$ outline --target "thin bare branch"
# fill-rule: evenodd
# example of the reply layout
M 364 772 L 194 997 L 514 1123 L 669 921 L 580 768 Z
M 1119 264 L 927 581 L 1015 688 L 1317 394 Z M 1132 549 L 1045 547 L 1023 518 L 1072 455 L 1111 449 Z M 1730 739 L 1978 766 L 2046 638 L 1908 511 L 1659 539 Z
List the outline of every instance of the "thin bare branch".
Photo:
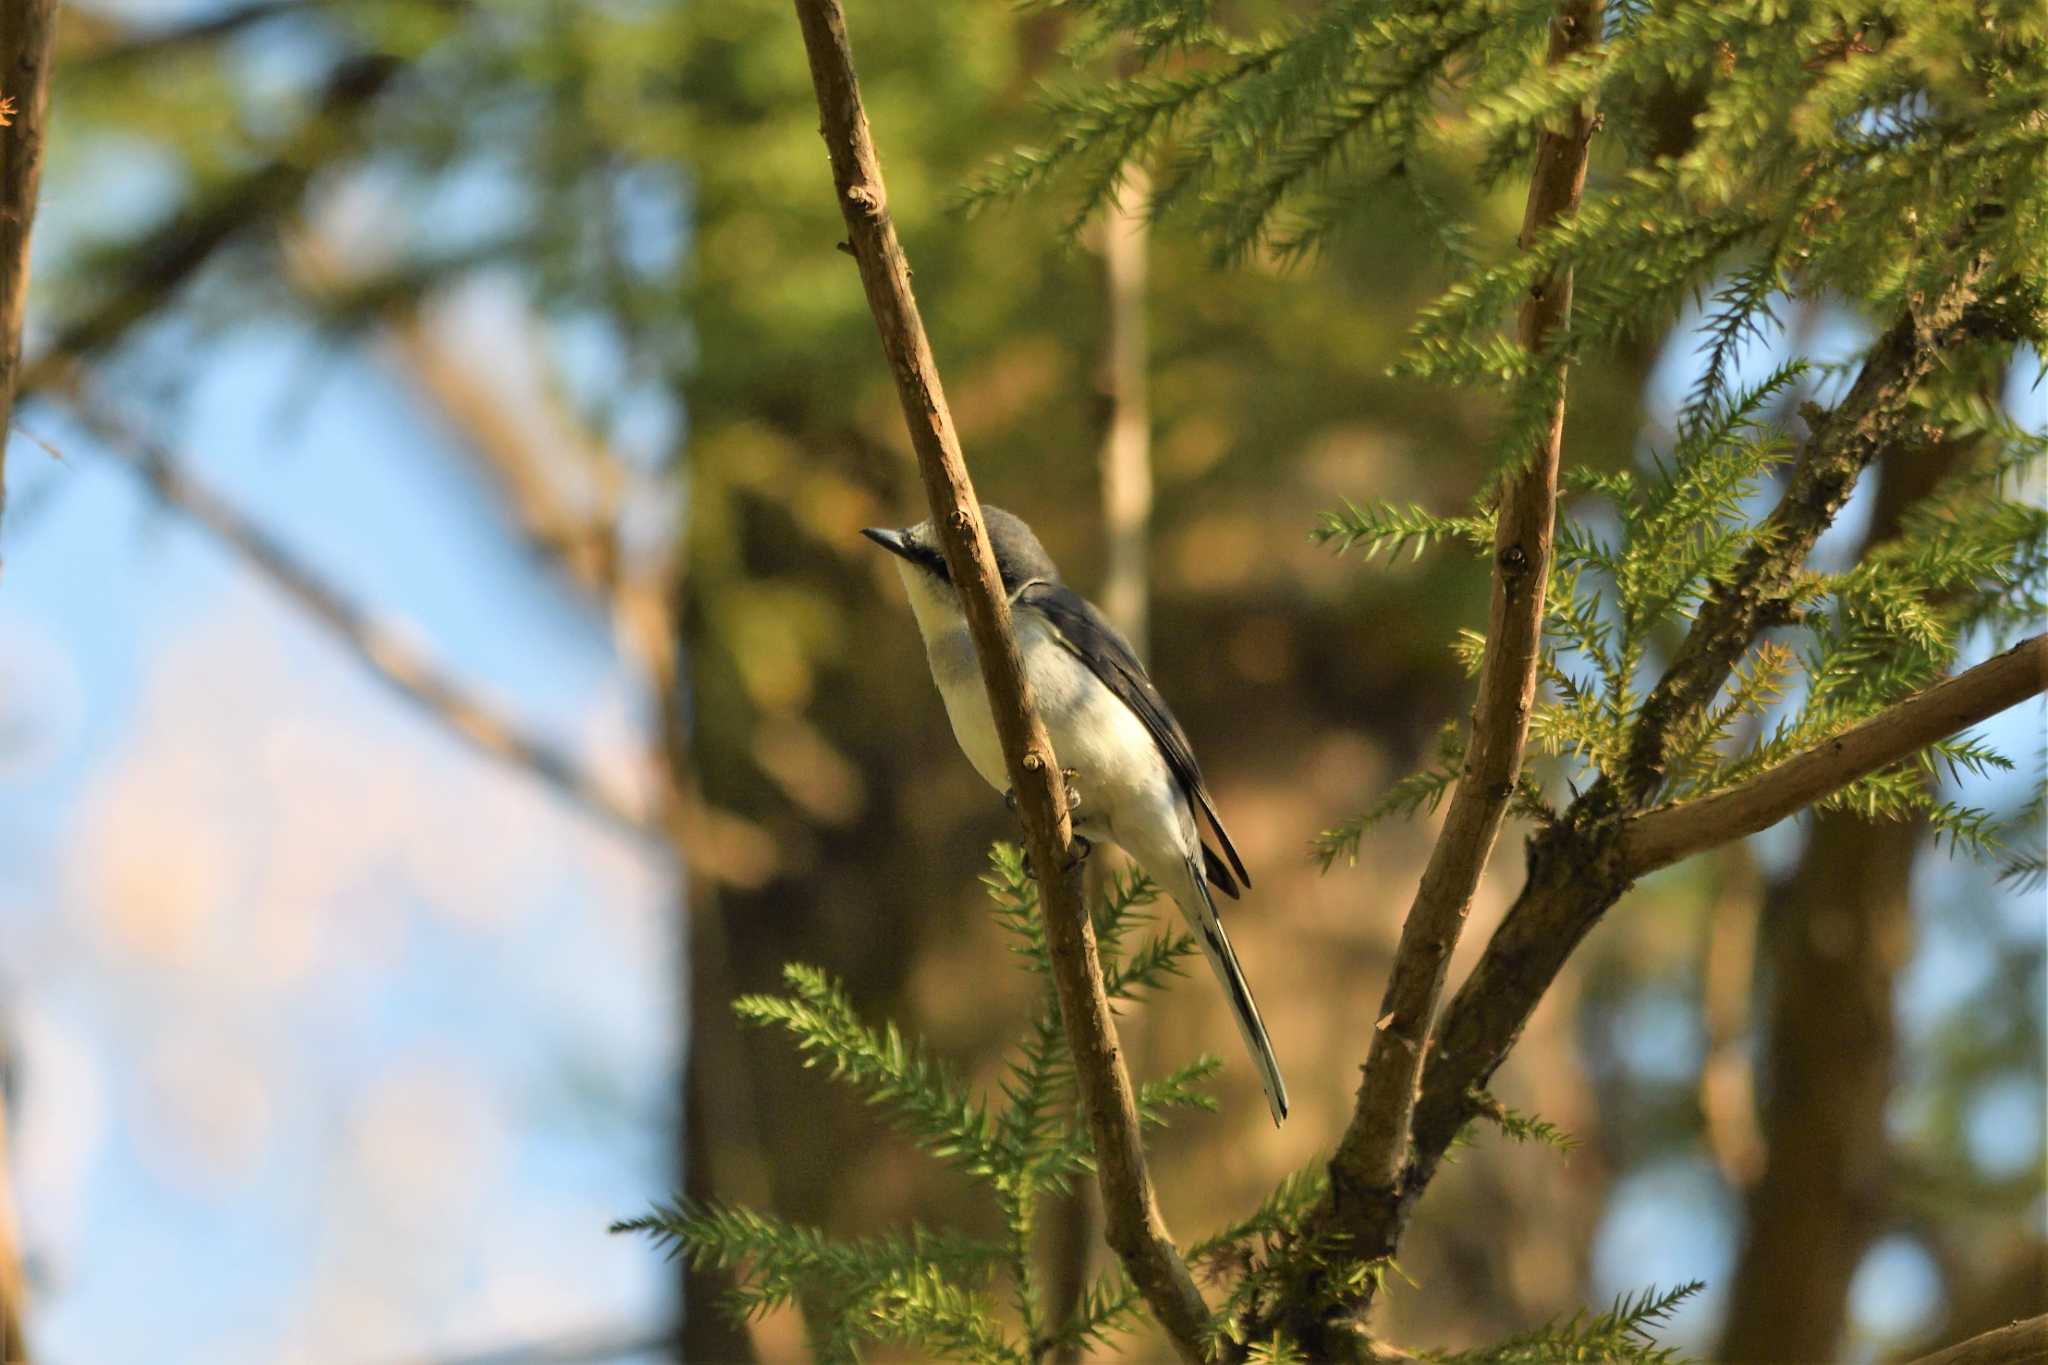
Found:
M 2048 635 L 2038 635 L 1989 660 L 1899 702 L 1874 717 L 1726 791 L 1651 811 L 1625 821 L 1621 831 L 1623 865 L 1631 879 L 1699 852 L 1760 831 L 1865 776 L 1895 764 L 1935 742 L 1978 723 L 2048 689 Z
M 22 368 L 18 389 L 24 394 L 63 380 L 70 366 L 114 347 L 136 326 L 154 314 L 220 252 L 287 217 L 302 202 L 317 170 L 340 161 L 339 152 L 358 145 L 363 121 L 405 66 L 400 59 L 383 53 L 358 53 L 339 62 L 324 83 L 319 105 L 267 161 L 187 202 L 177 214 L 135 240 L 115 263 L 95 276 L 96 301 L 91 307 L 56 325 L 50 345 Z
M 6 446 L 21 369 L 22 330 L 30 265 L 30 242 L 47 133 L 48 89 L 55 34 L 56 0 L 18 0 L 0 7 L 0 95 L 12 110 L 10 124 L 0 132 L 0 519 L 4 519 Z
M 1920 1358 L 1910 1365 L 2021 1365 L 2048 1359 L 2048 1314 L 2015 1322 Z
M 210 532 L 319 623 L 381 681 L 444 722 L 473 747 L 540 779 L 613 827 L 642 839 L 660 836 L 647 817 L 560 748 L 526 731 L 436 664 L 397 631 L 365 612 L 271 535 L 209 489 L 180 470 L 168 452 L 67 381 L 46 387 L 46 395 L 64 406 L 118 461 L 142 478 L 157 497 Z
M 1410 1123 L 1431 1022 L 1443 991 L 1445 974 L 1518 777 L 1535 690 L 1552 539 L 1565 404 L 1563 362 L 1559 362 L 1546 434 L 1507 486 L 1498 517 L 1487 644 L 1465 765 L 1402 932 L 1351 1122 L 1332 1162 L 1332 1209 L 1354 1200 L 1381 1202 L 1394 1197 L 1408 1153 Z M 1540 140 L 1520 240 L 1526 251 L 1546 228 L 1576 212 L 1584 183 L 1594 114 L 1588 104 Z M 1534 355 L 1569 321 L 1573 273 L 1564 265 L 1530 288 L 1519 313 L 1518 342 Z M 1592 48 L 1599 40 L 1599 0 L 1567 0 L 1552 20 L 1548 59 L 1553 65 Z
M 1065 785 L 1026 678 L 975 495 L 911 288 L 909 269 L 888 213 L 886 191 L 859 92 L 842 8 L 837 0 L 796 0 L 839 202 L 872 312 L 895 379 L 930 506 L 953 580 L 958 585 L 1038 875 L 1062 1014 L 1095 1146 L 1109 1240 L 1184 1360 L 1200 1361 L 1208 1310 L 1160 1215 L 1145 1163 L 1132 1090 L 1103 990 L 1096 943 L 1080 892 L 1080 868 L 1073 855 Z

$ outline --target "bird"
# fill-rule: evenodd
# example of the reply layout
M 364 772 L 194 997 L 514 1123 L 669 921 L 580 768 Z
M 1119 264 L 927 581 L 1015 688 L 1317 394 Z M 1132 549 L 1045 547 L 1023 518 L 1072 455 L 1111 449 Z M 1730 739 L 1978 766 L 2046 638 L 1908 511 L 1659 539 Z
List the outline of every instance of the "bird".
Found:
M 1217 812 L 1186 735 L 1129 644 L 1098 608 L 1067 585 L 1027 522 L 1008 512 L 984 503 L 981 510 L 1029 684 L 1058 760 L 1069 777 L 1074 832 L 1091 843 L 1107 839 L 1121 848 L 1175 901 L 1222 986 L 1277 1125 L 1288 1115 L 1287 1091 L 1266 1029 L 1211 895 L 1211 886 L 1234 899 L 1252 882 Z M 861 534 L 892 554 L 923 641 L 930 669 L 958 743 L 978 775 L 1009 797 L 1006 764 L 965 616 L 931 520 L 902 529 L 866 528 Z

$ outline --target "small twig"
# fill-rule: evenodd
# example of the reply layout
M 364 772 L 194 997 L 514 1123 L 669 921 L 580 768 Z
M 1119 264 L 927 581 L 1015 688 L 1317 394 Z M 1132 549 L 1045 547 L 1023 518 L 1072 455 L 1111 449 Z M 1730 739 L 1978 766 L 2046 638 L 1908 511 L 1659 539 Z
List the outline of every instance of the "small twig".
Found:
M 0 8 L 0 93 L 9 103 L 10 117 L 5 131 L 0 133 L 0 519 L 4 519 L 6 446 L 21 369 L 22 330 L 30 263 L 30 241 L 46 139 L 49 76 L 53 58 L 56 0 L 12 0 Z
M 1109 1240 L 1183 1359 L 1199 1362 L 1209 1312 L 1159 1213 L 1140 1142 L 1134 1099 L 1103 990 L 1096 943 L 1080 892 L 1079 865 L 1073 860 L 1065 785 L 1028 685 L 979 509 L 910 285 L 910 272 L 887 209 L 886 191 L 859 92 L 842 8 L 837 0 L 796 0 L 839 202 L 882 345 L 889 360 L 945 558 L 963 603 L 1041 887 L 1041 897 L 1062 1014 L 1094 1143 Z
M 107 453 L 142 478 L 156 496 L 214 535 L 344 644 L 373 675 L 444 722 L 477 749 L 537 777 L 612 826 L 643 840 L 659 835 L 648 819 L 560 748 L 523 730 L 422 654 L 398 632 L 376 620 L 301 561 L 281 543 L 209 489 L 182 472 L 167 451 L 94 402 L 69 380 L 47 387 L 45 396 L 62 404 L 106 449 Z
M 1840 789 L 2048 689 L 2048 635 L 2038 635 L 1989 660 L 1903 700 L 1871 718 L 1727 790 L 1651 811 L 1625 821 L 1621 832 L 1623 865 L 1631 878 L 1762 830 Z

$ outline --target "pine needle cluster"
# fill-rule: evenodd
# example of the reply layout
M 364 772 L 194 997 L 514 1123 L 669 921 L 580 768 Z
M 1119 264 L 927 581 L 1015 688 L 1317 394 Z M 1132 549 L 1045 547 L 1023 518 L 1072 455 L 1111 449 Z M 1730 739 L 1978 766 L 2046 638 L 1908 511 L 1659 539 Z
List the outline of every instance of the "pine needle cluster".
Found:
M 1417 319 L 1395 373 L 1500 397 L 1496 468 L 1524 458 L 1549 415 L 1567 361 L 1627 339 L 1654 336 L 1702 298 L 1698 373 L 1670 435 L 1641 470 L 1568 469 L 1531 747 L 1569 785 L 1619 777 L 1654 671 L 1696 609 L 1773 533 L 1760 512 L 1828 393 L 1840 393 L 1856 370 L 1791 360 L 1761 380 L 1745 379 L 1743 357 L 1792 310 L 1826 302 L 1884 320 L 1908 314 L 1966 272 L 1983 278 L 1976 335 L 1915 390 L 1913 420 L 1928 442 L 1967 448 L 1947 482 L 1906 514 L 1901 533 L 1845 570 L 1804 572 L 1787 620 L 1755 641 L 1718 697 L 1670 735 L 1658 802 L 1711 794 L 1823 740 L 1945 674 L 1966 640 L 2008 637 L 2048 612 L 2048 513 L 2026 489 L 2041 478 L 2048 437 L 2015 424 L 1993 399 L 2016 342 L 2048 347 L 2048 9 L 2027 0 L 1796 0 L 1653 6 L 1634 0 L 1575 7 L 1519 0 L 1337 0 L 1306 12 L 1216 7 L 1205 0 L 1057 0 L 1079 55 L 1122 51 L 1128 75 L 1074 80 L 1047 93 L 1051 138 L 998 161 L 966 194 L 970 207 L 1052 184 L 1074 196 L 1077 224 L 1108 198 L 1133 160 L 1151 163 L 1154 219 L 1185 221 L 1225 261 L 1257 254 L 1285 262 L 1329 246 L 1349 215 L 1405 203 L 1438 231 L 1453 278 Z M 1599 110 L 1592 171 L 1579 212 L 1527 241 L 1476 250 L 1475 198 L 1522 176 L 1539 135 L 1588 103 Z M 1999 821 L 1941 798 L 1932 775 L 2010 766 L 1982 741 L 1961 736 L 1832 795 L 1826 804 L 1876 817 L 1924 817 L 1949 845 L 1979 852 L 2000 841 Z M 1348 502 L 1313 533 L 1336 549 L 1392 556 L 1449 542 L 1488 554 L 1493 526 L 1489 487 L 1466 513 Z M 1453 729 L 1432 764 L 1314 842 L 1323 865 L 1354 857 L 1362 834 L 1380 819 L 1434 809 L 1464 758 Z M 1569 323 L 1532 353 L 1504 328 L 1528 291 L 1569 265 L 1575 290 Z M 1544 30 L 1558 16 L 1602 25 L 1594 50 L 1546 62 Z M 1515 798 L 1522 814 L 1551 819 L 1553 805 L 1528 781 Z M 1467 630 L 1454 647 L 1476 672 L 1485 639 Z M 2039 860 L 2018 855 L 2012 876 L 2032 877 Z
M 891 1025 L 868 1025 L 838 983 L 816 968 L 793 963 L 785 969 L 786 994 L 743 996 L 733 1006 L 743 1022 L 786 1031 L 804 1058 L 881 1110 L 889 1126 L 988 1191 L 1003 1224 L 1001 1238 L 982 1238 L 917 1225 L 881 1236 L 844 1237 L 755 1210 L 677 1198 L 612 1228 L 647 1235 L 674 1256 L 738 1272 L 728 1310 L 742 1318 L 801 1303 L 819 1359 L 854 1360 L 863 1344 L 903 1344 L 951 1360 L 1033 1363 L 1074 1344 L 1102 1345 L 1141 1320 L 1141 1298 L 1117 1271 L 1095 1278 L 1065 1320 L 1051 1321 L 1033 1249 L 1043 1204 L 1093 1172 L 1092 1142 L 1077 1099 L 1036 889 L 1019 848 L 999 843 L 982 880 L 1021 967 L 1039 980 L 1038 1002 L 992 1096 L 977 1092 L 953 1066 Z M 1155 886 L 1138 874 L 1114 878 L 1092 911 L 1110 1000 L 1133 1004 L 1166 987 L 1198 949 L 1189 934 L 1154 927 Z M 1164 1125 L 1176 1109 L 1214 1109 L 1203 1084 L 1221 1065 L 1208 1055 L 1139 1086 L 1137 1106 L 1146 1125 Z M 1203 1244 L 1212 1256 L 1261 1235 L 1296 1204 L 1275 1204 Z
M 1113 195 L 1133 161 L 1152 167 L 1151 215 L 1185 221 L 1222 260 L 1298 260 L 1328 246 L 1350 218 L 1406 209 L 1436 233 L 1457 276 L 1417 321 L 1397 373 L 1509 394 L 1499 450 L 1518 458 L 1550 406 L 1558 356 L 1662 330 L 1701 291 L 1715 294 L 1710 353 L 1691 410 L 1729 411 L 1729 360 L 1783 296 L 1837 295 L 1889 317 L 1951 276 L 1958 260 L 1978 255 L 2009 288 L 2009 307 L 2022 331 L 2041 333 L 2048 194 L 2048 12 L 2030 0 L 1800 0 L 1652 6 L 1633 0 L 1565 8 L 1604 31 L 1597 49 L 1548 65 L 1543 35 L 1558 7 L 1549 0 L 1339 0 L 1307 10 L 1232 6 L 1233 27 L 1209 0 L 1045 0 L 1071 19 L 1075 56 L 1120 49 L 1133 69 L 1112 81 L 1078 74 L 1044 95 L 1051 136 L 996 161 L 963 195 L 970 210 L 1051 184 L 1071 196 L 1076 227 Z M 1540 133 L 1589 101 L 1600 111 L 1593 172 L 1580 211 L 1517 250 L 1478 253 L 1473 221 L 1478 196 L 1519 178 Z M 1529 288 L 1568 261 L 1576 275 L 1572 318 L 1539 355 L 1518 347 L 1499 330 Z
M 1652 1289 L 1620 1297 L 1609 1309 L 1595 1314 L 1582 1313 L 1488 1346 L 1453 1354 L 1424 1352 L 1420 1358 L 1435 1365 L 1566 1365 L 1567 1361 L 1621 1365 L 1671 1365 L 1683 1358 L 1672 1348 L 1658 1345 L 1652 1331 L 1666 1323 L 1678 1307 L 1705 1287 L 1695 1280 L 1662 1293 Z
M 1045 1202 L 1093 1173 L 1092 1140 L 1076 1094 L 1036 889 L 1021 848 L 998 843 L 981 880 L 1018 963 L 1039 983 L 1038 1001 L 992 1095 L 977 1092 L 956 1069 L 892 1025 L 867 1025 L 841 987 L 822 971 L 796 963 L 785 968 L 786 994 L 742 996 L 733 1006 L 742 1021 L 787 1032 L 806 1062 L 861 1094 L 895 1130 L 988 1192 L 1003 1229 L 995 1238 L 916 1224 L 879 1235 L 843 1236 L 754 1209 L 677 1197 L 612 1225 L 612 1232 L 644 1234 L 672 1257 L 737 1272 L 726 1310 L 742 1320 L 788 1306 L 801 1306 L 817 1359 L 850 1362 L 868 1345 L 901 1345 L 947 1360 L 1034 1365 L 1071 1346 L 1109 1349 L 1145 1320 L 1143 1298 L 1118 1270 L 1094 1277 L 1063 1321 L 1051 1318 L 1033 1248 Z M 1284 1335 L 1248 1340 L 1242 1324 L 1260 1319 L 1314 1267 L 1320 1280 L 1345 1293 L 1401 1275 L 1391 1258 L 1364 1259 L 1301 1235 L 1302 1218 L 1328 1191 L 1326 1162 L 1320 1157 L 1285 1179 L 1252 1211 L 1187 1248 L 1186 1260 L 1207 1282 L 1224 1290 L 1207 1328 L 1214 1355 L 1274 1364 L 1303 1359 Z M 1170 986 L 1199 950 L 1190 934 L 1154 923 L 1158 889 L 1139 873 L 1112 878 L 1093 913 L 1106 996 L 1133 1005 Z M 1146 1126 L 1164 1125 L 1175 1110 L 1215 1108 L 1203 1085 L 1220 1063 L 1205 1055 L 1138 1088 L 1137 1107 Z M 1574 1139 L 1541 1119 L 1490 1104 L 1487 1114 L 1512 1139 L 1568 1150 Z M 1556 1340 L 1619 1341 L 1657 1315 L 1621 1314 L 1549 1329 Z
M 1903 515 L 1900 534 L 1841 571 L 1805 571 L 1790 619 L 1747 651 L 1714 703 L 1671 733 L 1661 801 L 1687 800 L 1725 789 L 1842 731 L 1945 675 L 1968 639 L 2005 640 L 2048 616 L 2048 509 L 2026 491 L 2048 460 L 2048 439 L 1981 402 L 1954 408 L 1940 439 L 1969 443 L 1974 458 Z M 1558 527 L 1540 672 L 1544 687 L 1530 724 L 1531 753 L 1554 760 L 1562 782 L 1576 792 L 1592 780 L 1621 780 L 1655 666 L 1702 603 L 1772 531 L 1755 513 L 1759 498 L 1795 449 L 1788 426 L 1770 419 L 1807 370 L 1793 360 L 1760 382 L 1729 392 L 1703 385 L 1672 446 L 1641 471 L 1570 470 L 1565 482 L 1580 498 Z M 1999 849 L 2007 826 L 1987 811 L 1943 799 L 1931 778 L 2011 769 L 2012 759 L 1967 733 L 1940 741 L 1908 760 L 1841 789 L 1821 804 L 1876 818 L 1924 818 L 1939 841 L 1976 854 Z M 1414 507 L 1345 505 L 1314 534 L 1334 545 L 1386 553 L 1452 539 L 1482 550 L 1492 544 L 1486 516 L 1434 516 Z M 1389 816 L 1432 810 L 1459 775 L 1463 738 L 1456 725 L 1445 727 L 1435 763 L 1398 783 L 1371 808 L 1318 836 L 1313 847 L 1324 865 L 1354 857 L 1364 832 Z M 1557 818 L 1555 806 L 1525 780 L 1517 806 L 1540 821 Z M 1477 673 L 1485 639 L 1468 630 L 1453 645 L 1469 672 Z

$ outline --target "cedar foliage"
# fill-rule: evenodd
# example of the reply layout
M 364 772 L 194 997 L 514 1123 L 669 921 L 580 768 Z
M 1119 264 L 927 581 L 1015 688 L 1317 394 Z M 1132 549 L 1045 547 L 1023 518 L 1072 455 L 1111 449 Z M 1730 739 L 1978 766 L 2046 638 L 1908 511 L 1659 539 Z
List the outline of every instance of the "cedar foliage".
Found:
M 1975 458 L 1911 516 L 1902 538 L 1846 570 L 1803 572 L 1785 629 L 1755 640 L 1714 706 L 1676 727 L 1657 801 L 1707 795 L 1806 748 L 1942 676 L 1973 630 L 2004 640 L 2048 611 L 2048 512 L 2025 492 L 2048 452 L 2048 434 L 2023 428 L 1984 395 L 2022 342 L 2040 356 L 2048 309 L 2048 11 L 2025 0 L 1654 4 L 1622 0 L 1604 10 L 1602 47 L 1553 67 L 1542 60 L 1548 0 L 1452 0 L 1415 10 L 1377 0 L 1340 0 L 1253 32 L 1236 32 L 1206 0 L 1058 0 L 1079 22 L 1076 55 L 1124 46 L 1137 69 L 1118 80 L 1076 79 L 1047 93 L 1051 138 L 999 160 L 966 193 L 970 208 L 1051 184 L 1074 196 L 1077 223 L 1107 198 L 1132 159 L 1154 163 L 1153 217 L 1187 224 L 1224 261 L 1294 261 L 1332 245 L 1348 219 L 1401 200 L 1438 231 L 1457 276 L 1415 321 L 1397 374 L 1505 395 L 1494 447 L 1503 461 L 1531 447 L 1553 399 L 1554 362 L 1663 330 L 1702 297 L 1700 368 L 1677 422 L 1640 471 L 1570 470 L 1575 512 L 1559 524 L 1533 748 L 1575 792 L 1588 778 L 1620 779 L 1641 705 L 1672 631 L 1770 535 L 1757 501 L 1795 454 L 1797 437 L 1856 367 L 1792 359 L 1758 382 L 1741 378 L 1742 352 L 1791 310 L 1822 301 L 1890 320 L 1975 272 L 1990 281 L 1969 338 L 1914 393 L 1912 418 L 1929 440 L 1972 441 Z M 1486 254 L 1471 204 L 1516 182 L 1545 123 L 1589 99 L 1600 112 L 1594 171 L 1580 212 L 1519 251 L 1503 238 Z M 1879 817 L 1925 816 L 1950 845 L 1985 852 L 2002 839 L 1992 816 L 1939 799 L 1928 772 L 2010 767 L 2007 757 L 1962 736 L 1834 795 L 1826 804 Z M 1392 555 L 1453 541 L 1484 557 L 1493 543 L 1489 484 L 1468 513 L 1347 502 L 1313 532 L 1332 547 Z M 1452 733 L 1431 765 L 1314 842 L 1323 865 L 1354 857 L 1363 832 L 1385 817 L 1433 810 L 1462 764 L 1462 737 Z M 1544 355 L 1520 350 L 1503 327 L 1525 292 L 1562 263 L 1574 270 L 1573 316 Z M 1556 819 L 1555 807 L 1525 785 L 1521 813 Z M 1484 638 L 1465 631 L 1455 648 L 1475 672 Z M 2023 849 L 2009 864 L 2013 878 L 2032 876 L 2039 859 Z
M 2013 422 L 1992 397 L 2017 356 L 2048 353 L 2048 15 L 2031 0 L 1723 0 L 1686 5 L 1627 0 L 1591 9 L 1603 38 L 1589 53 L 1545 64 L 1553 5 L 1532 0 L 1335 0 L 1303 12 L 1218 6 L 1209 0 L 1047 0 L 1066 20 L 1077 74 L 1045 92 L 1046 137 L 993 163 L 962 195 L 968 211 L 1041 190 L 1064 195 L 1076 230 L 1108 200 L 1132 162 L 1151 169 L 1151 217 L 1204 239 L 1219 262 L 1284 266 L 1341 247 L 1347 221 L 1397 205 L 1436 235 L 1454 277 L 1415 320 L 1396 374 L 1496 397 L 1495 474 L 1463 510 L 1347 502 L 1312 533 L 1336 549 L 1388 555 L 1450 543 L 1489 553 L 1499 471 L 1533 445 L 1562 373 L 1700 309 L 1698 375 L 1671 430 L 1652 434 L 1636 469 L 1567 465 L 1531 750 L 1548 761 L 1522 781 L 1515 808 L 1545 829 L 1580 832 L 1618 814 L 1713 793 L 1806 749 L 1946 674 L 1963 650 L 2010 638 L 2048 612 L 2048 513 L 2025 489 L 2048 455 L 2048 437 Z M 892 1032 L 865 1030 L 822 978 L 795 970 L 789 1000 L 743 1002 L 742 1014 L 790 1028 L 807 1051 L 889 1108 L 899 1126 L 994 1188 L 1011 1236 L 1006 1250 L 915 1231 L 891 1242 L 845 1244 L 738 1212 L 680 1204 L 633 1223 L 687 1254 L 743 1271 L 742 1310 L 814 1291 L 833 1304 L 833 1349 L 887 1334 L 976 1359 L 1035 1359 L 1049 1343 L 1118 1330 L 1140 1310 L 1126 1286 L 1098 1282 L 1071 1324 L 1040 1322 L 1027 1245 L 1034 1200 L 1087 1167 L 1085 1126 L 1074 1121 L 1049 994 L 994 1113 Z M 1232 1270 L 1209 1341 L 1219 1357 L 1302 1359 L 1286 1325 L 1366 1305 L 1397 1271 L 1390 1256 L 1315 1242 L 1306 1215 L 1327 1190 L 1311 1172 L 1192 1258 Z M 1808 557 L 1876 455 L 1904 442 L 1963 443 L 1970 454 L 1884 547 L 1847 566 Z M 1951 847 L 1983 853 L 2001 844 L 1995 817 L 1942 800 L 1930 773 L 2011 766 L 1984 741 L 1958 736 L 1828 798 L 1872 817 L 1923 817 Z M 1488 205 L 1523 177 L 1539 132 L 1588 101 L 1599 110 L 1593 170 L 1580 212 L 1516 249 Z M 1696 1287 L 1687 1285 L 1445 1360 L 1667 1359 L 1645 1331 Z M 1878 340 L 1847 364 L 1796 356 L 1761 378 L 1744 372 L 1749 345 L 1793 312 L 1824 306 L 1865 320 Z M 1450 726 L 1434 763 L 1314 842 L 1324 866 L 1352 857 L 1373 822 L 1432 808 L 1458 777 L 1465 738 Z M 1567 265 L 1576 283 L 1571 319 L 1535 354 L 1517 347 L 1505 326 L 1528 290 Z M 1031 970 L 1046 970 L 1021 867 L 999 860 L 996 892 Z M 1751 598 L 1733 658 L 1686 637 L 1711 606 Z M 1146 1088 L 1154 1105 L 1199 1103 L 1200 1064 Z M 1510 1137 L 1567 1145 L 1554 1126 L 1490 1106 Z M 1007 1274 L 1021 1337 L 1000 1323 L 988 1285 Z M 1485 641 L 1465 630 L 1452 646 L 1475 669 Z M 2039 855 L 2008 855 L 2013 878 L 2039 877 Z M 1881 358 L 1896 371 L 1857 387 Z
M 890 1126 L 989 1191 L 1007 1235 L 997 1242 L 916 1227 L 883 1237 L 839 1238 L 754 1211 L 678 1198 L 612 1230 L 646 1233 L 676 1256 L 739 1271 L 739 1285 L 726 1307 L 744 1318 L 804 1297 L 810 1322 L 825 1325 L 812 1344 L 821 1359 L 852 1359 L 863 1341 L 909 1344 L 949 1358 L 994 1362 L 1036 1361 L 1065 1346 L 1106 1342 L 1132 1325 L 1142 1305 L 1120 1272 L 1097 1277 L 1065 1321 L 1049 1321 L 1032 1246 L 1042 1203 L 1093 1172 L 1090 1135 L 1078 1104 L 1037 893 L 1020 848 L 998 844 L 983 882 L 1022 967 L 1039 978 L 1039 1002 L 1000 1083 L 1001 1101 L 977 1094 L 952 1068 L 890 1026 L 866 1026 L 840 986 L 815 968 L 793 964 L 784 972 L 789 994 L 745 996 L 733 1004 L 742 1021 L 788 1032 L 805 1058 L 885 1112 Z M 1093 911 L 1108 998 L 1129 1006 L 1166 987 L 1198 949 L 1189 933 L 1150 930 L 1157 888 L 1139 874 L 1115 877 Z M 1294 1181 L 1246 1218 L 1194 1248 L 1195 1257 L 1225 1264 L 1238 1249 L 1282 1227 L 1317 1191 L 1312 1181 Z M 1138 1087 L 1137 1106 L 1143 1124 L 1162 1126 L 1175 1108 L 1214 1109 L 1202 1084 L 1221 1064 L 1207 1055 Z M 996 1311 L 999 1280 L 1012 1313 L 1008 1323 Z

